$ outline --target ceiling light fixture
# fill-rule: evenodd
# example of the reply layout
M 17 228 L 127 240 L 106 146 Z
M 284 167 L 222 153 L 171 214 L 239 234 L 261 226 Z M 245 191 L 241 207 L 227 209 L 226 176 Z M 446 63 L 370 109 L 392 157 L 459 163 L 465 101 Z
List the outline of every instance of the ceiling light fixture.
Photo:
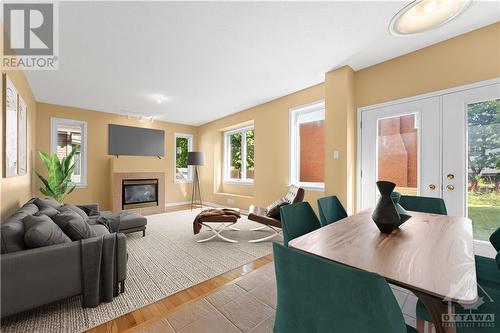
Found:
M 391 34 L 401 36 L 417 34 L 440 26 L 454 19 L 466 10 L 472 2 L 472 0 L 416 0 L 405 7 L 394 16 L 391 21 L 389 27 Z
M 148 98 L 151 98 L 159 104 L 161 104 L 170 100 L 170 98 L 162 94 L 150 94 L 149 93 Z
M 140 122 L 142 123 L 143 122 L 146 120 L 153 122 L 154 122 L 155 118 L 155 116 L 151 115 L 147 115 L 136 113 L 128 113 L 127 115 L 127 119 L 136 119 Z

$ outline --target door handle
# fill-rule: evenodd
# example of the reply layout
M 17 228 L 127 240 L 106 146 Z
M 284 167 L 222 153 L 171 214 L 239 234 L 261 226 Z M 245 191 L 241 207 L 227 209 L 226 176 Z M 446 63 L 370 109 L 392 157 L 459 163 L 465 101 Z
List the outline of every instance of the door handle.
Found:
M 450 173 L 448 174 L 447 175 L 447 179 L 451 180 L 455 178 L 455 175 L 451 173 Z
M 455 187 L 453 187 L 455 186 L 450 184 L 446 186 L 447 190 L 452 191 L 453 191 Z
M 435 190 L 436 189 L 436 185 L 434 184 L 429 184 L 429 188 L 432 190 Z

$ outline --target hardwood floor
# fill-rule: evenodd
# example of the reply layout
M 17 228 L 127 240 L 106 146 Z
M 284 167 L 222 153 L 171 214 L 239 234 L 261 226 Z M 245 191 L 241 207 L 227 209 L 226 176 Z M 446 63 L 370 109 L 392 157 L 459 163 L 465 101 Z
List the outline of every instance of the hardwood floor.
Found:
M 116 333 L 123 332 L 146 326 L 176 311 L 182 307 L 206 296 L 218 290 L 229 283 L 234 282 L 268 263 L 273 261 L 273 255 L 267 255 L 252 262 L 208 280 L 194 286 L 181 291 L 144 307 L 131 312 L 87 331 L 89 333 Z M 179 206 L 166 208 L 164 212 L 169 212 L 189 209 L 190 205 Z

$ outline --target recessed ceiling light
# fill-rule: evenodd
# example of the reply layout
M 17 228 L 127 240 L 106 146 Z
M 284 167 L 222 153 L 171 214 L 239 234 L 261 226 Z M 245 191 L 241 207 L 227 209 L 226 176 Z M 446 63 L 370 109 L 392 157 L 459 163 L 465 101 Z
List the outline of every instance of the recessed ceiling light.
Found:
M 166 96 L 161 94 L 149 94 L 148 97 L 153 99 L 154 100 L 159 104 L 161 104 L 165 102 L 169 101 L 169 97 Z
M 389 29 L 392 34 L 397 36 L 417 34 L 426 31 L 444 24 L 455 18 L 466 10 L 473 0 L 416 0 L 405 7 L 394 16 L 390 22 Z

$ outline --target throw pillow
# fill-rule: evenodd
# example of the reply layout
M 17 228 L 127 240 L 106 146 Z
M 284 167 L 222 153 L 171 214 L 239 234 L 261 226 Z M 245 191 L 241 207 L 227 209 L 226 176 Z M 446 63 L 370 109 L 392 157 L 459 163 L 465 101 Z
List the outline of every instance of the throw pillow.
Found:
M 29 248 L 35 248 L 70 242 L 72 240 L 66 235 L 63 232 L 47 215 L 34 216 L 28 215 L 22 220 L 25 227 L 25 232 L 24 239 L 25 245 Z
M 32 202 L 41 210 L 46 207 L 51 207 L 57 209 L 62 206 L 61 205 L 61 204 L 55 200 L 53 199 L 46 198 L 46 199 L 37 198 Z
M 93 229 L 91 229 L 88 223 L 77 213 L 69 209 L 64 209 L 59 212 L 54 218 L 55 223 L 63 230 L 65 234 L 69 236 L 73 241 L 94 237 L 97 236 Z
M 39 210 L 39 209 L 35 204 L 31 203 L 26 203 L 20 208 L 15 212 L 17 213 L 21 212 L 27 215 L 35 215 Z
M 39 210 L 35 215 L 39 216 L 41 215 L 45 215 L 52 219 L 60 212 L 58 210 L 52 207 L 47 206 L 42 209 Z
M 65 205 L 59 208 L 59 211 L 70 210 L 76 213 L 81 216 L 84 221 L 87 222 L 89 218 L 89 217 L 85 211 L 84 211 L 80 208 L 74 205 L 70 204 L 65 204 Z
M 269 217 L 270 217 L 278 219 L 280 218 L 280 209 L 281 207 L 289 204 L 290 203 L 283 198 L 280 198 L 269 205 L 266 210 L 267 213 L 265 214 Z

